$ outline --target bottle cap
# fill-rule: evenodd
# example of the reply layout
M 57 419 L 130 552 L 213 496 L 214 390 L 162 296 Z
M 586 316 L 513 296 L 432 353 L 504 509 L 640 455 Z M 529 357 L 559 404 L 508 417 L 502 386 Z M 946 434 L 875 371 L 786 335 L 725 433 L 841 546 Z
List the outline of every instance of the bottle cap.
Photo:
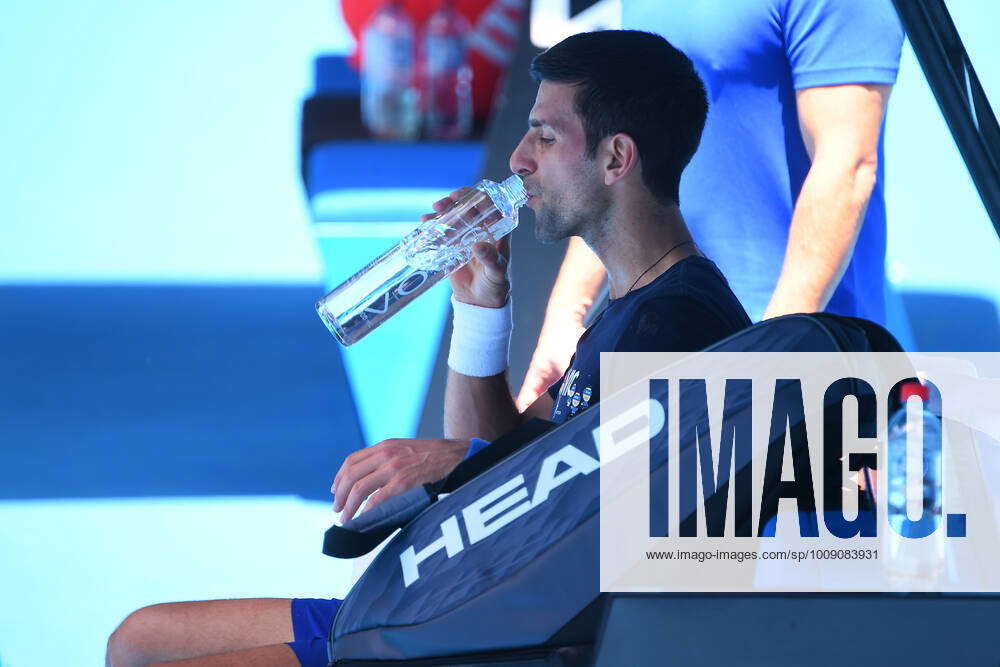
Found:
M 513 205 L 515 209 L 524 206 L 527 201 L 527 193 L 524 187 L 523 181 L 519 175 L 515 174 L 507 178 L 500 184 L 504 191 L 510 196 Z
M 917 382 L 907 382 L 902 385 L 900 389 L 900 398 L 901 402 L 906 403 L 909 398 L 915 395 L 920 397 L 922 401 L 926 403 L 929 398 L 929 391 L 927 387 Z

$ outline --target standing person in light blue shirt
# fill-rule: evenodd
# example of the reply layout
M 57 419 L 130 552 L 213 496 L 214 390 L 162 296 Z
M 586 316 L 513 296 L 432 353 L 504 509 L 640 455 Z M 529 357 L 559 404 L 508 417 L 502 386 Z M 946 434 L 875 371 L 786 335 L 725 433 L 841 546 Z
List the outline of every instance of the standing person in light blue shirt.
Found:
M 692 59 L 708 90 L 710 109 L 701 145 L 681 180 L 680 206 L 702 253 L 716 262 L 754 321 L 789 313 L 825 311 L 885 322 L 884 269 L 886 226 L 883 192 L 882 129 L 886 104 L 898 69 L 903 32 L 891 0 L 623 0 L 622 26 L 657 32 Z M 604 280 L 599 265 L 579 239 L 572 239 L 549 303 L 539 342 L 517 403 L 525 404 L 565 370 L 574 342 L 583 330 L 582 319 Z

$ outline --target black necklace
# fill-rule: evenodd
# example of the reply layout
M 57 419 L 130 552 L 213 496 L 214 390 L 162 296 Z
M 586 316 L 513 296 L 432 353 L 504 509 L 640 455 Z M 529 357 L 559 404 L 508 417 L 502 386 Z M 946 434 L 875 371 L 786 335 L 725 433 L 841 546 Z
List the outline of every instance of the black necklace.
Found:
M 622 296 L 625 296 L 633 290 L 642 277 L 658 264 L 672 252 L 678 248 L 684 245 L 693 243 L 693 240 L 687 240 L 673 246 L 651 265 L 638 276 L 631 286 Z

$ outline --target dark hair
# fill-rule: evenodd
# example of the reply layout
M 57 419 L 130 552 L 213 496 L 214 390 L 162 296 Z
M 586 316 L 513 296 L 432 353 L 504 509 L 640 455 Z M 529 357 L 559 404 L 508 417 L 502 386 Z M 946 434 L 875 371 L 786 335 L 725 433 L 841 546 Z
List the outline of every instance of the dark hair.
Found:
M 636 142 L 642 162 L 642 178 L 645 185 L 662 202 L 679 203 L 679 177 L 699 145 L 708 109 L 705 88 L 690 59 L 661 36 L 646 32 L 629 30 L 608 30 L 572 35 L 535 57 L 529 70 L 534 79 L 577 85 L 574 109 L 581 118 L 587 141 L 587 153 L 592 159 L 601 140 L 620 132 L 630 135 Z

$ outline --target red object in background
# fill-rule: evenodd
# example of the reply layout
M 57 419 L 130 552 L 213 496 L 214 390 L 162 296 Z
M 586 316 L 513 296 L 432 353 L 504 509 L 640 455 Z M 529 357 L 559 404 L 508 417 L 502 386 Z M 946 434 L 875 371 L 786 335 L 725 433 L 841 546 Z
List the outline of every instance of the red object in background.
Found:
M 900 400 L 905 404 L 909 397 L 915 395 L 920 397 L 925 404 L 929 398 L 929 391 L 927 387 L 917 382 L 909 382 L 902 385 L 900 389 Z
M 469 44 L 469 63 L 473 71 L 472 86 L 474 115 L 479 119 L 485 119 L 492 109 L 492 101 L 499 82 L 516 45 L 517 33 L 525 0 L 453 0 L 456 8 L 469 22 L 472 28 Z M 348 61 L 358 70 L 360 63 L 360 35 L 370 17 L 386 0 L 340 0 L 342 15 L 358 45 Z M 400 0 L 403 6 L 416 26 L 419 34 L 428 18 L 441 5 L 441 0 Z

